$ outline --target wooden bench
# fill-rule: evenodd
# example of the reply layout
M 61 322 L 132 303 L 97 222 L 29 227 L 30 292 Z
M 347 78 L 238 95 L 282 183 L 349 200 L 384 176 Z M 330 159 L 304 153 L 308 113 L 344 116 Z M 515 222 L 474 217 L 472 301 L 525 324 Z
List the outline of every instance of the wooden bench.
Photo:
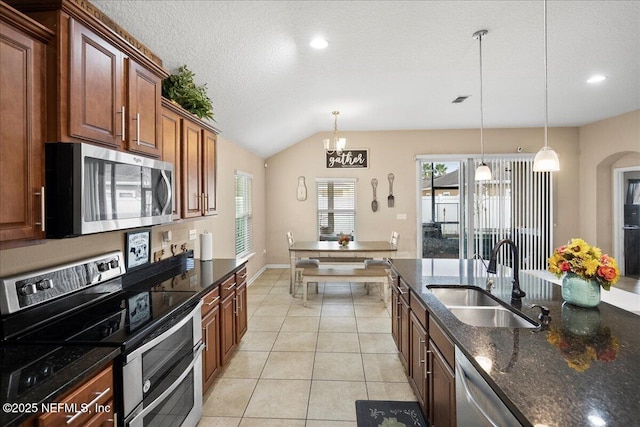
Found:
M 302 274 L 303 298 L 303 305 L 306 306 L 308 294 L 308 284 L 311 282 L 345 282 L 368 283 L 383 283 L 383 288 L 381 294 L 385 307 L 387 303 L 390 290 L 390 285 L 391 281 L 387 271 L 383 269 L 345 268 L 304 268 Z

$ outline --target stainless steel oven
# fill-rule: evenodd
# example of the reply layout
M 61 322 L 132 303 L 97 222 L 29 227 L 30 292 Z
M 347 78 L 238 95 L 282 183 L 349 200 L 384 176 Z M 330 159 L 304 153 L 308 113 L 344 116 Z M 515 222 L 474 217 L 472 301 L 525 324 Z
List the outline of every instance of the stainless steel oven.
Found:
M 202 353 L 201 301 L 195 289 L 173 290 L 173 283 L 193 267 L 186 253 L 125 274 L 122 252 L 112 252 L 106 254 L 63 265 L 0 279 L 0 346 L 6 344 L 24 352 L 25 361 L 10 372 L 0 372 L 0 385 L 9 384 L 7 398 L 17 399 L 27 395 L 42 384 L 53 381 L 57 373 L 65 370 L 65 348 L 86 347 L 111 347 L 120 349 L 121 354 L 114 359 L 114 402 L 117 425 L 154 427 L 161 426 L 195 427 L 202 414 Z M 37 354 L 39 348 L 54 348 L 53 352 Z
M 106 231 L 161 224 L 172 221 L 174 185 L 173 173 L 174 169 L 172 164 L 146 157 L 113 150 L 85 143 L 47 143 L 45 147 L 46 191 L 46 229 L 48 238 L 60 238 Z
M 134 427 L 139 426 L 151 427 L 162 426 L 195 426 L 202 415 L 202 369 L 201 354 L 203 345 L 201 331 L 201 301 L 188 312 L 177 314 L 172 320 L 146 338 L 142 344 L 123 356 L 122 376 L 125 425 Z M 141 310 L 152 305 L 142 303 Z

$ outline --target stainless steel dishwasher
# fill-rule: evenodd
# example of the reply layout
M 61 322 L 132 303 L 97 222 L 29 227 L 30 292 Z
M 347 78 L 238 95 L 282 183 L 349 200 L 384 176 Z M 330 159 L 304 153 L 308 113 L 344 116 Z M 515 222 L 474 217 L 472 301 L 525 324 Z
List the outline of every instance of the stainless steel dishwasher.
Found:
M 457 425 L 467 427 L 483 426 L 502 427 L 513 427 L 522 425 L 510 411 L 463 353 L 456 345 L 455 350 L 456 405 Z

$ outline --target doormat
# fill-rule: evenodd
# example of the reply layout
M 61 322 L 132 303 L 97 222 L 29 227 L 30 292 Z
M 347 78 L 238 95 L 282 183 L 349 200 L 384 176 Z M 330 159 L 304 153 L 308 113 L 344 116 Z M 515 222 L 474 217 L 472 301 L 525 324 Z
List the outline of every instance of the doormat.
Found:
M 418 402 L 402 401 L 356 400 L 355 404 L 356 408 L 357 424 L 358 427 L 377 427 L 381 426 L 388 427 L 400 427 L 404 426 L 411 427 L 429 427 L 423 416 L 420 408 Z

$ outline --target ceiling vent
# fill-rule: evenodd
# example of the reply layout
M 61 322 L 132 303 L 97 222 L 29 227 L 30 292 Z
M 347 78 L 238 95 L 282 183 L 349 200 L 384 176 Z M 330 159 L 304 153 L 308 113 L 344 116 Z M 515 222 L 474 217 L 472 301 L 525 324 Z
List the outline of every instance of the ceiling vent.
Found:
M 469 96 L 460 96 L 458 97 L 451 102 L 453 103 L 461 103 L 466 100 Z

